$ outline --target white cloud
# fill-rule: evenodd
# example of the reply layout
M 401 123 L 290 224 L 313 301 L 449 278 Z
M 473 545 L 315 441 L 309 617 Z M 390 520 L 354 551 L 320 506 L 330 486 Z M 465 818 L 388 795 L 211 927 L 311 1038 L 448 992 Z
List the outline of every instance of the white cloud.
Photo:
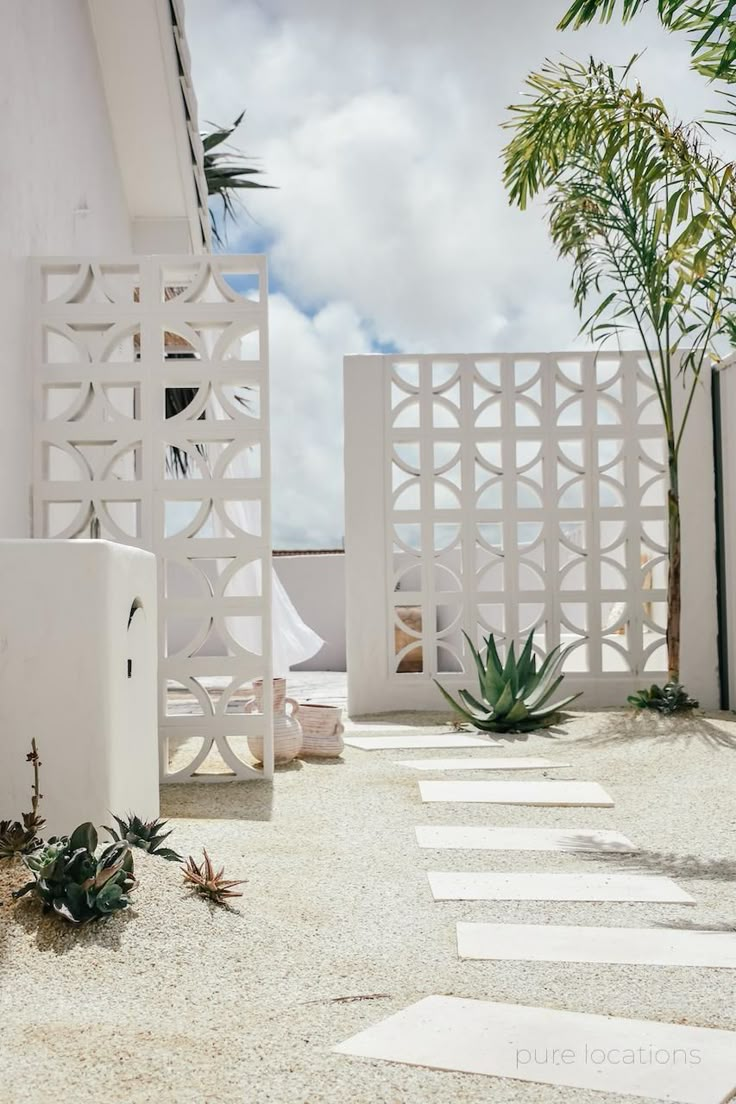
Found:
M 187 0 L 187 24 L 202 118 L 226 123 L 247 106 L 242 148 L 260 157 L 278 191 L 252 194 L 247 205 L 255 221 L 243 220 L 240 247 L 247 249 L 265 232 L 271 242 L 270 269 L 280 291 L 272 311 L 275 542 L 325 543 L 340 535 L 340 363 L 343 352 L 369 351 L 369 337 L 406 351 L 531 350 L 569 347 L 576 343 L 578 321 L 569 302 L 568 271 L 549 246 L 540 211 L 522 213 L 508 208 L 500 178 L 501 122 L 509 102 L 518 101 L 526 73 L 561 51 L 583 59 L 591 52 L 617 63 L 647 46 L 639 68 L 646 85 L 686 118 L 702 113 L 710 96 L 703 82 L 688 72 L 687 42 L 662 31 L 654 18 L 639 18 L 626 29 L 614 25 L 560 36 L 553 26 L 566 7 L 565 0 L 518 0 L 513 6 L 487 0 L 365 0 Z
M 370 352 L 370 340 L 353 306 L 347 303 L 332 302 L 310 319 L 282 294 L 275 294 L 270 302 L 271 404 L 274 414 L 272 421 L 273 511 L 277 543 L 283 547 L 338 547 L 343 535 L 342 424 L 342 354 Z

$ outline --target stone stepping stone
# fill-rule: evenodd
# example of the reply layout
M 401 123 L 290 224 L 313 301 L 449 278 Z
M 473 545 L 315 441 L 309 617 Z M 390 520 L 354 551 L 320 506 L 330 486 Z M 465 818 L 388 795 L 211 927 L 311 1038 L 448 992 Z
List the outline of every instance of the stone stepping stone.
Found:
M 503 900 L 609 902 L 649 902 L 694 904 L 695 900 L 671 879 L 661 875 L 586 873 L 440 872 L 430 871 L 427 875 L 435 900 Z
M 434 849 L 458 849 L 583 852 L 632 853 L 638 850 L 624 835 L 611 830 L 501 827 L 471 826 L 421 826 L 415 828 L 418 843 L 420 847 Z
M 614 802 L 598 783 L 571 781 L 544 780 L 531 782 L 501 781 L 424 781 L 418 782 L 423 802 L 478 802 L 563 807 L 567 806 L 612 807 Z
M 637 965 L 736 968 L 736 933 L 658 928 L 627 928 L 475 923 L 457 923 L 458 957 L 467 959 L 626 964 Z
M 449 734 L 425 735 L 363 736 L 344 735 L 344 743 L 349 746 L 365 750 L 426 749 L 491 747 L 501 747 L 503 742 L 463 734 L 447 733 Z
M 432 995 L 362 1031 L 334 1048 L 337 1053 L 442 1070 L 480 1074 L 534 1083 L 588 1089 L 687 1104 L 723 1104 L 736 1087 L 736 1032 L 510 1004 Z
M 407 760 L 399 761 L 399 765 L 423 771 L 486 770 L 529 770 L 570 767 L 572 764 L 555 762 L 545 758 L 522 757 L 508 758 L 500 758 L 490 757 Z

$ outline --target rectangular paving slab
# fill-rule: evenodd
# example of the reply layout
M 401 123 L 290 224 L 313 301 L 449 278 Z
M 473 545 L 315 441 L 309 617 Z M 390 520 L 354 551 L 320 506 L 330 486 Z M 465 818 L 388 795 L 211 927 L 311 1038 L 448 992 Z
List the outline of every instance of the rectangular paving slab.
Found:
M 723 1104 L 736 1086 L 736 1032 L 533 1007 L 444 996 L 429 996 L 334 1047 L 337 1053 L 437 1069 L 489 1075 L 535 1083 L 582 1088 L 686 1104 Z
M 542 780 L 529 782 L 503 781 L 419 781 L 422 800 L 426 802 L 482 802 L 502 804 L 516 804 L 563 807 L 567 806 L 612 807 L 614 802 L 598 783 L 575 781 Z
M 418 844 L 423 848 L 440 849 L 459 849 L 627 853 L 635 852 L 637 848 L 622 834 L 609 830 L 576 828 L 572 829 L 469 826 L 420 826 L 415 828 Z
M 736 933 L 659 928 L 627 928 L 475 923 L 459 922 L 457 926 L 458 957 L 468 959 L 627 964 L 638 965 L 736 968 Z
M 695 904 L 695 900 L 668 877 L 648 874 L 476 872 L 440 872 L 430 871 L 427 876 L 435 900 L 502 900 L 648 902 Z
M 426 735 L 364 736 L 344 735 L 344 744 L 364 750 L 423 749 L 486 747 L 502 747 L 502 742 L 464 734 L 448 733 L 449 734 Z
M 526 770 L 568 767 L 572 764 L 555 762 L 545 758 L 524 757 L 506 758 L 501 758 L 493 756 L 485 757 L 468 757 L 462 758 L 406 760 L 399 761 L 399 765 L 419 770 L 436 771 L 473 770 Z

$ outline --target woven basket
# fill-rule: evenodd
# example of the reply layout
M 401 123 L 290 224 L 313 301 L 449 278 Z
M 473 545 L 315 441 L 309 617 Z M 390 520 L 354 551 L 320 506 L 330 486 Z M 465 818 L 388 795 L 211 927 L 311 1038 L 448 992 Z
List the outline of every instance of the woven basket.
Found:
M 308 703 L 300 705 L 299 718 L 303 733 L 303 742 L 299 757 L 319 757 L 334 758 L 340 755 L 344 747 L 342 736 L 344 728 L 341 722 L 342 712 L 341 707 Z

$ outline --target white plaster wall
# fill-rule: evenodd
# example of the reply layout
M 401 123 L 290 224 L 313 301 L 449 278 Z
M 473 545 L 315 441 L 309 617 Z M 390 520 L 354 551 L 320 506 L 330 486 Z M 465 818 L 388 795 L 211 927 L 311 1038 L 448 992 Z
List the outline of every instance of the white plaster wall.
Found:
M 345 556 L 339 553 L 275 556 L 274 561 L 276 572 L 303 620 L 325 640 L 325 645 L 315 657 L 298 666 L 296 670 L 321 670 L 344 671 L 346 666 Z
M 31 422 L 32 397 L 28 347 L 27 260 L 33 256 L 131 253 L 130 221 L 121 185 L 86 0 L 8 0 L 0 6 L 0 211 L 0 442 L 0 537 L 23 537 L 30 533 Z

